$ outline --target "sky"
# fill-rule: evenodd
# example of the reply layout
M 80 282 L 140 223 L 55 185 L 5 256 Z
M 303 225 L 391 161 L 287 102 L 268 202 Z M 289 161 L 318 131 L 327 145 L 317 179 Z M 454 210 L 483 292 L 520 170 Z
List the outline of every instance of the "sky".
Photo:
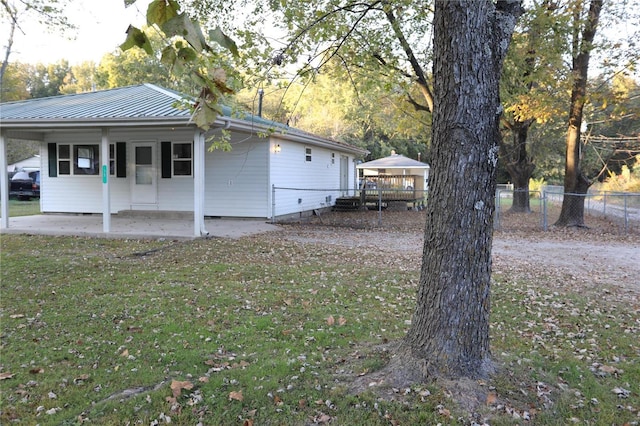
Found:
M 69 9 L 67 13 L 68 19 L 79 28 L 64 35 L 56 31 L 49 33 L 45 27 L 34 20 L 20 23 L 25 34 L 17 30 L 9 62 L 42 63 L 53 63 L 63 59 L 68 60 L 71 65 L 92 59 L 97 65 L 104 54 L 112 52 L 126 39 L 126 30 L 130 24 L 140 27 L 144 25 L 146 21 L 145 17 L 147 6 L 151 0 L 139 0 L 133 5 L 125 9 L 124 0 L 71 0 Z M 0 41 L 4 49 L 6 43 L 8 31 L 3 23 L 0 33 L 2 37 Z

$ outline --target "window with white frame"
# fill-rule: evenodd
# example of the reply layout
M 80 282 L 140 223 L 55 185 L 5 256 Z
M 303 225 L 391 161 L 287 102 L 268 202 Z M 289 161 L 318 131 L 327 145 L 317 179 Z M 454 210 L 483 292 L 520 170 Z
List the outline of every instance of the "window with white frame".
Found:
M 192 142 L 174 142 L 172 145 L 172 167 L 174 176 L 191 176 L 192 174 L 193 153 Z
M 116 154 L 115 156 L 116 147 L 113 143 L 109 145 L 109 172 L 110 176 L 115 174 L 116 164 Z
M 74 154 L 74 175 L 99 175 L 99 145 L 95 144 L 96 145 L 75 145 L 73 150 Z
M 307 162 L 311 162 L 312 160 L 312 149 L 310 148 L 305 148 L 305 161 Z
M 58 173 L 61 175 L 99 175 L 100 169 L 99 148 L 99 144 L 58 144 Z
M 71 175 L 71 145 L 65 144 L 59 144 L 58 147 L 58 173 L 61 175 Z

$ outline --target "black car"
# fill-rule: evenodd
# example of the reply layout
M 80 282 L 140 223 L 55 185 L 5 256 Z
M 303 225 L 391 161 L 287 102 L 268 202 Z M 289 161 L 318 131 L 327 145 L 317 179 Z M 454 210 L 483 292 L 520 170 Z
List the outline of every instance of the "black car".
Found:
M 24 171 L 19 171 L 11 177 L 9 196 L 28 200 L 32 198 L 40 198 L 40 171 L 33 171 L 28 173 Z

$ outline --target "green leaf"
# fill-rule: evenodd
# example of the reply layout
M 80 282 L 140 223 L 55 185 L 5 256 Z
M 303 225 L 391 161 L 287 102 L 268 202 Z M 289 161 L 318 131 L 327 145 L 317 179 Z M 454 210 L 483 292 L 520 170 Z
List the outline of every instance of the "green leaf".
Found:
M 207 139 L 208 142 L 210 142 L 210 146 L 208 147 L 208 151 L 212 152 L 216 150 L 220 150 L 226 152 L 232 151 L 232 146 L 230 142 L 231 140 L 231 132 L 227 130 L 221 129 L 220 131 L 221 133 L 219 137 L 213 136 Z
M 161 27 L 165 34 L 170 37 L 179 36 L 185 39 L 197 52 L 201 52 L 204 50 L 210 50 L 199 25 L 191 20 L 187 15 L 183 13 L 174 17 L 168 21 L 164 23 Z
M 130 25 L 126 31 L 127 35 L 126 41 L 119 46 L 124 51 L 125 51 L 133 47 L 138 47 L 143 49 L 149 56 L 153 55 L 153 50 L 150 41 L 144 32 L 139 29 L 135 27 Z
M 178 15 L 179 9 L 178 3 L 174 0 L 167 1 L 163 0 L 155 0 L 149 4 L 147 11 L 147 24 L 151 26 L 155 24 L 161 27 L 167 22 L 174 18 Z
M 218 104 L 213 102 L 209 102 L 201 98 L 199 100 L 200 102 L 199 106 L 195 112 L 193 117 L 194 121 L 199 128 L 206 130 L 211 126 L 222 112 Z
M 210 39 L 214 41 L 223 47 L 229 50 L 235 57 L 239 57 L 239 54 L 236 43 L 221 30 L 219 26 L 210 31 L 209 34 Z
M 180 59 L 186 62 L 195 62 L 197 58 L 197 53 L 190 47 L 186 47 L 178 50 L 177 55 Z
M 175 49 L 171 46 L 167 46 L 162 50 L 161 55 L 161 62 L 166 65 L 171 66 L 175 63 L 177 57 Z

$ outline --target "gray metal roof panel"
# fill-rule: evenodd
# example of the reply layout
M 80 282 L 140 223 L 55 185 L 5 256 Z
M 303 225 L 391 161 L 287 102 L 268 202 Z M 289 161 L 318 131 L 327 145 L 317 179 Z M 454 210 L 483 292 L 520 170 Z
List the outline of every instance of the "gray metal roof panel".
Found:
M 100 91 L 10 102 L 0 104 L 0 120 L 4 121 L 19 120 L 72 120 L 105 119 L 159 118 L 182 117 L 188 120 L 190 116 L 190 110 L 177 108 L 176 103 L 182 98 L 177 94 L 150 84 L 139 85 Z
M 151 84 L 139 85 L 78 94 L 73 94 L 4 103 L 0 103 L 0 125 L 14 128 L 26 128 L 30 129 L 64 127 L 64 128 L 103 125 L 123 127 L 141 125 L 174 125 L 191 123 L 191 110 L 178 108 L 177 104 L 181 101 L 193 101 L 191 97 Z M 286 137 L 294 137 L 304 139 L 316 144 L 326 144 L 359 154 L 364 154 L 368 151 L 340 142 L 319 137 L 288 126 L 246 113 L 234 118 L 231 108 L 223 106 L 223 115 L 233 122 L 234 127 L 257 126 L 257 130 L 272 129 Z
M 359 164 L 357 167 L 358 169 L 383 168 L 429 168 L 428 164 L 409 158 L 399 154 L 392 154 L 392 155 L 382 158 Z

